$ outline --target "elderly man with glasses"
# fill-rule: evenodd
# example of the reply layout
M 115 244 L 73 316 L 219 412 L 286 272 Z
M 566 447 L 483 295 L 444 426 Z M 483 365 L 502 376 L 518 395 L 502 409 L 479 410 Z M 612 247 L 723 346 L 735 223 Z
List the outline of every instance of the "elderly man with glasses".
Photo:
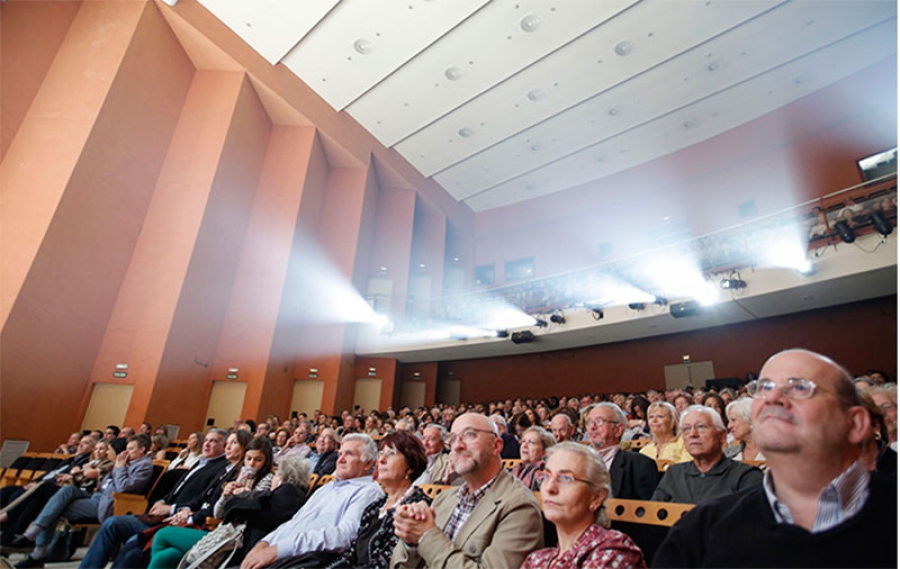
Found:
M 611 475 L 611 497 L 625 499 L 649 499 L 653 493 L 659 480 L 658 468 L 654 460 L 640 453 L 622 451 L 620 445 L 623 434 L 627 426 L 627 420 L 623 412 L 615 403 L 601 402 L 592 407 L 586 416 L 585 425 L 591 447 L 601 456 Z
M 757 468 L 725 457 L 723 449 L 727 434 L 727 430 L 719 414 L 715 409 L 699 405 L 692 405 L 681 414 L 680 427 L 686 449 L 693 461 L 670 465 L 650 499 L 657 501 L 688 503 L 698 503 L 713 498 L 730 494 L 742 489 L 757 486 L 762 480 L 762 472 Z
M 395 533 L 400 539 L 393 553 L 390 567 L 451 567 L 455 568 L 496 567 L 519 567 L 528 554 L 544 545 L 541 512 L 533 493 L 502 468 L 500 454 L 503 444 L 495 424 L 483 415 L 468 412 L 454 420 L 448 440 L 451 450 L 450 459 L 455 471 L 465 482 L 459 489 L 446 490 L 437 496 L 431 508 L 424 501 L 399 506 L 394 517 Z
M 866 409 L 861 405 L 851 377 L 846 370 L 825 356 L 805 350 L 794 349 L 776 354 L 764 364 L 758 381 L 747 387 L 753 396 L 752 421 L 755 441 L 766 457 L 768 468 L 762 484 L 700 505 L 687 514 L 670 531 L 653 560 L 654 567 L 897 567 L 897 493 L 895 484 L 867 471 L 860 461 L 860 446 L 872 426 Z

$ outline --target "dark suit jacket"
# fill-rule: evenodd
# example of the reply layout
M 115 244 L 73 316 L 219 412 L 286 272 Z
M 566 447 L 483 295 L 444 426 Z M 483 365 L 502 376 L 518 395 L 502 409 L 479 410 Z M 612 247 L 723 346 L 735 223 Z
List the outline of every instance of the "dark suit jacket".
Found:
M 631 499 L 650 500 L 659 480 L 659 472 L 655 461 L 640 453 L 620 450 L 616 455 L 610 468 L 612 497 L 623 499 Z
M 176 505 L 178 510 L 182 507 L 188 507 L 193 511 L 199 510 L 203 503 L 210 497 L 217 487 L 221 485 L 224 478 L 227 473 L 225 469 L 228 464 L 223 453 L 220 457 L 210 460 L 201 468 L 199 461 L 184 477 L 163 500 L 167 504 Z
M 313 473 L 319 475 L 333 474 L 336 467 L 336 463 L 338 456 L 338 452 L 335 449 L 321 456 L 321 457 L 316 464 Z

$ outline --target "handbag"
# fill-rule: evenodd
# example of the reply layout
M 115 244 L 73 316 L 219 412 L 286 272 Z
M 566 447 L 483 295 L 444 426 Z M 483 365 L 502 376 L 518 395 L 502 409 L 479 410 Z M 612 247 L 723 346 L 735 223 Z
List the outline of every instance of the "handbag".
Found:
M 177 569 L 213 569 L 226 567 L 236 552 L 243 546 L 243 535 L 246 524 L 233 525 L 229 523 L 223 523 L 203 537 L 186 553 L 178 564 Z

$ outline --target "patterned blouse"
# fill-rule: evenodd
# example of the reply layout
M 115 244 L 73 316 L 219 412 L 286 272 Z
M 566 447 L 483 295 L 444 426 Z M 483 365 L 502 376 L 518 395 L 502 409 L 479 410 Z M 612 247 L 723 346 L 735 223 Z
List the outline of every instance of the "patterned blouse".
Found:
M 381 507 L 386 503 L 387 494 L 366 507 L 362 515 L 358 531 L 349 548 L 341 554 L 336 561 L 328 565 L 328 568 L 358 568 L 387 569 L 390 564 L 391 555 L 399 538 L 394 534 L 393 519 L 395 507 L 389 508 L 384 515 L 380 515 Z M 405 504 L 423 501 L 430 504 L 432 500 L 416 485 L 399 503 Z
M 513 476 L 521 480 L 526 487 L 533 491 L 538 490 L 538 486 L 535 480 L 535 475 L 544 468 L 544 460 L 538 460 L 527 464 L 523 462 L 516 465 L 510 472 Z
M 560 554 L 558 547 L 545 548 L 531 553 L 522 564 L 521 569 L 585 569 L 614 568 L 618 569 L 635 568 L 647 568 L 641 551 L 628 536 L 618 531 L 605 529 L 597 524 L 592 524 L 582 534 L 572 548 Z

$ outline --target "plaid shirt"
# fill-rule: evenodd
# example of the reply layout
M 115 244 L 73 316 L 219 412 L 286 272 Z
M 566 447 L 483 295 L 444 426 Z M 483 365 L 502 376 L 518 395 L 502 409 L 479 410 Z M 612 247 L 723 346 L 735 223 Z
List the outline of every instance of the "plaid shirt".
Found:
M 464 524 L 484 495 L 497 479 L 495 477 L 472 493 L 467 485 L 463 485 L 457 494 L 458 502 L 447 523 L 443 529 L 443 533 L 448 536 L 451 540 L 455 540 L 457 533 Z

